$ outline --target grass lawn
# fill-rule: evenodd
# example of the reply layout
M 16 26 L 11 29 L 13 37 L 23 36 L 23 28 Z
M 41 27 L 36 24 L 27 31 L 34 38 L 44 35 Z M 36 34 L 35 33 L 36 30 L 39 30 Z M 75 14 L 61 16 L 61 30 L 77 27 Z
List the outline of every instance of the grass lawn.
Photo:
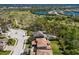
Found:
M 12 51 L 0 51 L 0 55 L 10 55 L 8 54 Z
M 26 48 L 28 48 L 32 46 L 30 44 L 26 44 Z
M 60 55 L 61 53 L 59 49 L 59 46 L 57 41 L 49 41 L 52 43 L 50 43 L 52 48 L 53 54 L 56 55 Z
M 11 38 L 11 39 L 8 40 L 7 44 L 10 45 L 14 46 L 16 42 L 16 40 Z

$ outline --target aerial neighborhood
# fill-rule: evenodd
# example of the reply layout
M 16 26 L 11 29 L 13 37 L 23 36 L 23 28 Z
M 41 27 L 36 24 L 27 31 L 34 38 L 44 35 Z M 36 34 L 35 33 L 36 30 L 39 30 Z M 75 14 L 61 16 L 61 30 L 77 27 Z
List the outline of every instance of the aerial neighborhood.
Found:
M 0 4 L 0 55 L 79 55 L 79 5 L 75 5 L 74 3 L 73 7 L 71 4 L 66 5 L 64 4 L 53 5 L 55 4 L 43 4 L 45 5 L 41 4 L 40 5 L 38 4 L 16 4 L 18 5 L 11 4 L 5 5 L 7 4 Z

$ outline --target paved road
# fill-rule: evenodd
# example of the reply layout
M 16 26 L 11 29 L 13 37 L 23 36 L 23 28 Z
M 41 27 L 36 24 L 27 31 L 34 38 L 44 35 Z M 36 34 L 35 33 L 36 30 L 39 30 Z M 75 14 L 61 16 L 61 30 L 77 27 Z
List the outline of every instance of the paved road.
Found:
M 14 30 L 15 29 L 10 29 L 10 30 L 7 35 L 11 37 L 12 38 L 17 38 L 18 41 L 16 46 L 15 46 L 13 50 L 13 54 L 11 55 L 20 55 L 24 50 L 23 46 L 24 48 L 24 40 L 28 38 L 29 37 L 25 36 L 25 32 L 24 31 L 20 29 Z

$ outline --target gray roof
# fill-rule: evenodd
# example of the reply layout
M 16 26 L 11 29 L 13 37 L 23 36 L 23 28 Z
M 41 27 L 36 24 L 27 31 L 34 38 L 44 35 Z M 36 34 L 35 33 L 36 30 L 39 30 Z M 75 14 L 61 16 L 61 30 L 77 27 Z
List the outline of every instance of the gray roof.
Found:
M 33 37 L 37 38 L 41 38 L 48 37 L 41 31 L 37 31 L 39 32 L 34 32 L 33 35 Z
M 45 38 L 49 39 L 52 38 L 56 39 L 58 37 L 54 35 L 51 35 L 43 33 L 43 31 L 36 31 L 38 32 L 34 32 L 33 35 L 34 38 Z

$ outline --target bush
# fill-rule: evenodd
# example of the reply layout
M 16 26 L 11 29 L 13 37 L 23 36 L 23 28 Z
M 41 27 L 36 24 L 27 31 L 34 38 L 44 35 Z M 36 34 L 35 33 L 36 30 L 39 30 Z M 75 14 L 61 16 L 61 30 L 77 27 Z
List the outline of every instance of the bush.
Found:
M 12 51 L 0 51 L 0 55 L 7 55 Z
M 16 40 L 11 38 L 11 39 L 8 40 L 7 44 L 10 45 L 14 46 L 16 42 Z
M 61 52 L 59 49 L 59 46 L 57 41 L 49 41 L 51 42 L 51 46 L 52 48 L 53 54 L 58 55 L 59 54 L 60 56 Z

